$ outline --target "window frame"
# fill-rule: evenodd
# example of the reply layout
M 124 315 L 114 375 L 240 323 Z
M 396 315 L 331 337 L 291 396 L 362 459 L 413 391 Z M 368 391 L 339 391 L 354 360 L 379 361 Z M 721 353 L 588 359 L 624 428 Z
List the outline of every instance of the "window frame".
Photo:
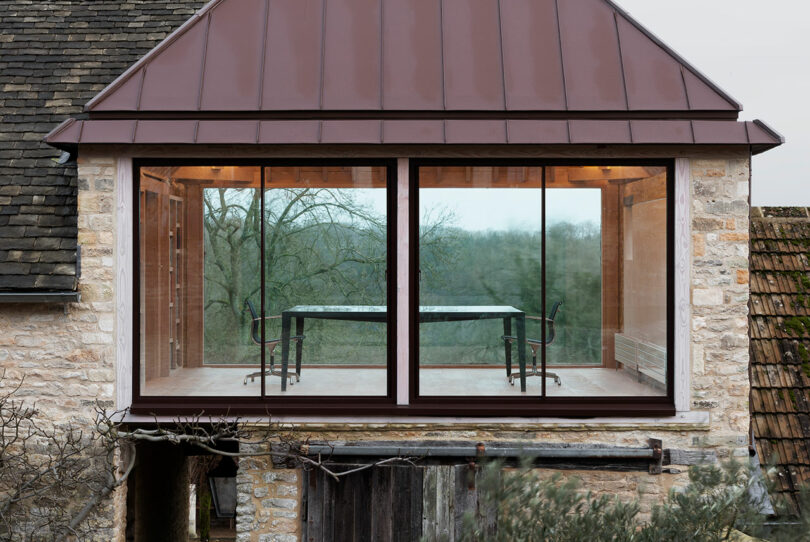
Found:
M 261 177 L 260 189 L 262 210 L 264 209 L 265 179 L 265 168 L 280 167 L 386 167 L 387 262 L 388 270 L 397 268 L 397 161 L 389 159 L 346 159 L 342 158 L 294 159 L 229 159 L 219 158 L 205 159 L 135 158 L 132 162 L 133 211 L 132 216 L 132 364 L 132 404 L 129 410 L 134 414 L 170 413 L 179 415 L 205 413 L 216 414 L 243 414 L 265 416 L 272 414 L 306 414 L 376 412 L 395 405 L 396 383 L 396 320 L 397 286 L 396 274 L 389 271 L 386 288 L 388 321 L 387 328 L 387 374 L 385 395 L 373 396 L 282 396 L 264 395 L 264 381 L 260 393 L 254 396 L 168 396 L 142 395 L 140 387 L 140 352 L 141 346 L 140 307 L 140 199 L 141 169 L 145 167 L 190 166 L 235 166 L 259 168 Z M 261 316 L 265 316 L 265 282 L 261 280 Z M 261 371 L 266 367 L 266 349 L 261 348 Z M 264 267 L 264 242 L 262 241 L 260 251 L 262 275 Z M 264 220 L 260 223 L 263 231 Z
M 675 414 L 675 203 L 675 161 L 671 159 L 492 159 L 482 158 L 460 159 L 418 158 L 410 160 L 409 179 L 409 349 L 409 403 L 412 408 L 445 414 L 457 414 L 461 412 L 476 415 L 544 416 L 578 417 L 607 415 L 626 416 L 670 416 Z M 419 323 L 418 319 L 419 297 L 419 167 L 543 167 L 542 200 L 543 209 L 542 274 L 543 289 L 545 293 L 545 233 L 546 203 L 545 168 L 560 166 L 644 166 L 665 168 L 667 185 L 667 234 L 666 261 L 667 375 L 666 396 L 587 397 L 541 397 L 524 395 L 515 397 L 491 396 L 422 396 L 418 395 L 419 369 Z M 545 347 L 542 347 L 541 364 L 545 366 Z M 546 300 L 542 299 L 543 312 L 546 313 Z
M 324 158 L 210 159 L 154 158 L 140 157 L 132 159 L 132 219 L 127 221 L 131 226 L 132 276 L 131 308 L 127 308 L 132 319 L 131 378 L 132 393 L 130 411 L 135 415 L 191 415 L 203 412 L 210 415 L 247 416 L 266 418 L 270 415 L 325 416 L 398 416 L 563 417 L 658 417 L 675 415 L 675 312 L 675 267 L 676 179 L 674 158 L 660 159 L 560 159 L 420 158 L 406 156 L 398 158 Z M 418 308 L 418 274 L 414 271 L 418 265 L 418 172 L 420 166 L 497 166 L 654 166 L 666 168 L 667 188 L 667 396 L 649 397 L 547 397 L 540 400 L 535 396 L 501 397 L 418 396 L 418 325 L 414 317 Z M 387 168 L 387 211 L 388 305 L 387 392 L 385 396 L 366 397 L 358 396 L 141 396 L 140 391 L 140 263 L 139 212 L 140 168 L 146 166 L 197 166 L 201 165 L 250 166 L 262 168 L 262 179 L 265 167 L 322 166 L 381 166 Z M 399 176 L 398 162 L 406 161 L 408 166 L 408 250 L 408 368 L 408 405 L 397 404 L 397 335 L 398 255 L 400 251 L 397 220 L 399 212 L 398 189 L 402 182 Z M 266 353 L 262 350 L 262 368 Z

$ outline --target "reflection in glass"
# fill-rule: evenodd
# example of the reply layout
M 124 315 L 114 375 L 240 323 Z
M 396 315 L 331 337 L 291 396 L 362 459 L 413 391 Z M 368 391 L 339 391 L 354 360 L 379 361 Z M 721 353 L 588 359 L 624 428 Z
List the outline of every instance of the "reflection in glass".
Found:
M 507 365 L 517 374 L 519 349 L 527 346 L 503 338 L 517 335 L 518 321 L 526 314 L 540 314 L 542 309 L 541 258 L 542 204 L 542 173 L 540 168 L 448 167 L 436 168 L 424 167 L 419 169 L 419 304 L 419 391 L 421 395 L 511 395 L 520 392 L 519 382 L 511 386 L 507 374 Z M 540 379 L 536 377 L 529 387 L 529 393 L 540 395 Z
M 658 396 L 666 394 L 667 341 L 666 328 L 667 307 L 666 286 L 667 209 L 666 172 L 662 167 L 561 167 L 548 169 L 546 187 L 547 305 L 563 299 L 564 304 L 556 325 L 557 339 L 547 350 L 547 368 L 560 376 L 560 385 L 547 387 L 548 396 Z
M 265 304 L 268 315 L 280 317 L 265 320 L 265 336 L 280 340 L 275 349 L 275 370 L 281 373 L 286 341 L 289 378 L 283 393 L 313 395 L 385 395 L 387 391 L 387 212 L 386 169 L 381 167 L 281 168 L 266 168 L 265 219 Z M 280 379 L 274 377 L 267 380 L 267 394 L 282 394 Z M 284 341 L 286 326 L 290 339 Z
M 266 395 L 385 395 L 387 391 L 387 189 L 385 167 L 302 167 L 266 168 L 264 204 L 262 208 L 261 169 L 257 167 L 141 167 L 139 212 L 141 309 L 140 394 L 151 396 L 260 396 L 264 379 Z M 281 381 L 283 360 L 289 364 L 288 380 Z M 262 266 L 266 293 L 262 318 Z M 261 369 L 262 348 L 266 357 L 266 372 Z
M 243 384 L 244 375 L 260 367 L 260 349 L 252 340 L 250 331 L 251 319 L 243 310 L 245 300 L 259 290 L 260 241 L 259 220 L 259 168 L 237 167 L 143 167 L 140 179 L 140 207 L 141 374 L 140 389 L 142 395 L 180 396 L 259 396 L 259 382 Z

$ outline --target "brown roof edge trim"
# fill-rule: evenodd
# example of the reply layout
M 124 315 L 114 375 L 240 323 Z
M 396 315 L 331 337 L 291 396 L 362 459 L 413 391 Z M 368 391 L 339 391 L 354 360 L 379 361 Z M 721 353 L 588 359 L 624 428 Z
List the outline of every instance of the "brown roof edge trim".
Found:
M 42 141 L 48 143 L 50 139 L 52 139 L 74 124 L 78 120 L 74 118 L 68 118 L 62 122 L 43 137 Z
M 682 65 L 691 71 L 693 74 L 710 87 L 729 103 L 739 112 L 743 110 L 742 104 L 701 72 L 662 40 L 644 26 L 625 10 L 619 6 L 612 0 L 602 0 L 606 3 L 614 10 L 627 20 L 632 25 L 660 47 Z
M 562 111 L 502 110 L 487 111 L 483 110 L 426 110 L 422 111 L 404 110 L 266 110 L 260 111 L 109 111 L 90 112 L 89 120 L 286 120 L 361 120 L 365 119 L 402 120 L 489 119 L 586 120 L 712 120 L 735 121 L 739 119 L 736 111 L 722 110 L 672 111 L 656 110 L 618 111 L 586 111 L 582 110 Z
M 776 139 L 779 140 L 780 144 L 784 144 L 786 141 L 783 135 L 772 128 L 763 121 L 759 119 L 754 119 L 752 122 L 757 126 L 765 131 L 770 135 Z
M 146 65 L 155 57 L 189 30 L 195 23 L 218 5 L 225 0 L 210 0 L 210 2 L 204 6 L 184 23 L 162 41 L 154 48 L 131 66 L 85 104 L 83 111 L 88 112 L 105 99 L 120 86 L 129 79 L 131 75 Z

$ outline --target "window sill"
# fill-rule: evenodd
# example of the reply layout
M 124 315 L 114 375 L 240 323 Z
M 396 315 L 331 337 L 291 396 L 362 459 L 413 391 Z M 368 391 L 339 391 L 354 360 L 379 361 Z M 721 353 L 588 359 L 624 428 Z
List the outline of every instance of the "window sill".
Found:
M 601 417 L 579 418 L 541 417 L 460 417 L 404 416 L 399 415 L 385 416 L 299 416 L 293 415 L 270 417 L 274 423 L 294 424 L 303 429 L 324 431 L 337 430 L 343 432 L 375 430 L 403 430 L 415 428 L 435 430 L 481 430 L 496 429 L 562 431 L 601 431 L 661 430 L 668 431 L 707 431 L 710 427 L 710 413 L 705 411 L 683 411 L 672 416 L 652 417 Z M 171 422 L 183 416 L 160 415 L 156 416 L 128 413 L 122 419 L 123 423 L 142 424 Z M 246 423 L 267 423 L 268 416 L 236 416 L 210 417 L 214 421 L 240 421 Z

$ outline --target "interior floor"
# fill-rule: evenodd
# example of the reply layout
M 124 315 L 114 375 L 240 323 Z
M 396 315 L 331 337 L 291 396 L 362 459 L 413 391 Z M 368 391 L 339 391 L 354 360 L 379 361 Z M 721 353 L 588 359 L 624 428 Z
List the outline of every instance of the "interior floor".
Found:
M 386 383 L 386 372 L 384 368 L 303 368 L 300 381 L 281 392 L 279 376 L 267 377 L 266 395 L 309 396 L 374 396 L 385 395 Z M 252 371 L 248 368 L 203 367 L 178 369 L 170 376 L 149 380 L 141 394 L 151 396 L 260 396 L 260 378 L 243 385 L 244 377 Z M 508 383 L 504 368 L 424 368 L 420 370 L 419 394 L 433 396 L 521 396 L 519 380 L 515 379 L 514 387 Z M 561 385 L 557 386 L 551 378 L 547 378 L 546 391 L 548 396 L 660 396 L 665 394 L 664 390 L 644 383 L 622 370 L 599 368 L 553 368 L 561 380 Z M 538 377 L 528 377 L 526 395 L 541 395 L 541 379 Z

